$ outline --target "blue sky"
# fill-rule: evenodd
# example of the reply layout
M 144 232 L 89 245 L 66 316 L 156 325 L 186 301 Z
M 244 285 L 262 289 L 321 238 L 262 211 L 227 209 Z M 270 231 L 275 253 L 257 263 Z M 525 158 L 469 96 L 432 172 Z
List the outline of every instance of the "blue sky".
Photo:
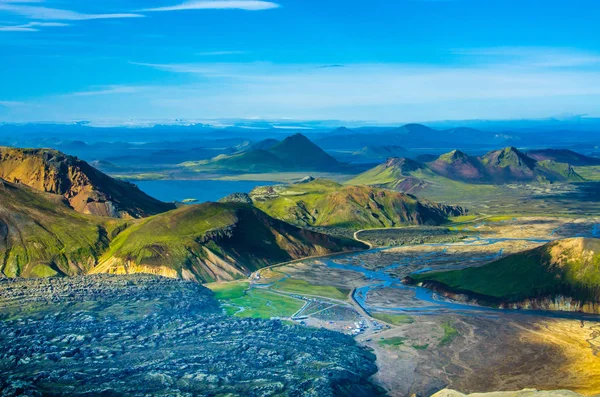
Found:
M 596 0 L 299 0 L 261 1 L 105 0 L 101 1 L 53 0 L 0 0 L 0 121 L 61 121 L 84 120 L 112 122 L 166 121 L 175 119 L 202 120 L 225 118 L 312 119 L 363 120 L 368 123 L 384 123 L 439 120 L 537 118 L 570 114 L 600 115 L 600 3 Z

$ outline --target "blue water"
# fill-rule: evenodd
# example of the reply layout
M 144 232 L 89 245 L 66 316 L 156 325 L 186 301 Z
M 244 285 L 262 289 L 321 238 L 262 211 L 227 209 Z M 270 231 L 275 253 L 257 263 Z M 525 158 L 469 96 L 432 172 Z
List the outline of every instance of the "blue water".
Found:
M 357 303 L 367 311 L 378 310 L 407 313 L 414 315 L 429 315 L 445 313 L 459 313 L 463 315 L 490 316 L 494 317 L 502 314 L 515 313 L 556 318 L 577 319 L 591 321 L 600 321 L 600 316 L 571 312 L 564 312 L 533 310 L 520 310 L 491 308 L 450 301 L 443 298 L 436 293 L 426 288 L 415 286 L 409 286 L 402 283 L 400 279 L 394 277 L 387 272 L 396 268 L 409 265 L 410 259 L 391 265 L 379 270 L 370 270 L 360 266 L 339 263 L 330 258 L 321 260 L 329 268 L 348 270 L 360 273 L 372 282 L 371 284 L 355 289 L 354 298 Z M 428 305 L 418 305 L 414 307 L 399 307 L 393 308 L 372 306 L 367 303 L 367 296 L 370 290 L 379 288 L 392 288 L 415 291 L 414 300 L 428 303 Z M 498 238 L 500 239 L 474 239 L 471 244 L 477 243 L 485 245 L 491 245 L 501 241 L 516 240 L 520 239 Z M 427 257 L 440 253 L 427 253 L 411 260 L 420 263 L 428 263 Z M 462 268 L 460 263 L 447 266 L 436 267 L 436 270 L 448 270 Z M 449 246 L 454 244 L 445 244 L 424 244 L 430 246 Z M 413 273 L 420 273 L 432 270 L 430 267 Z M 530 241 L 548 242 L 546 240 L 526 239 Z M 345 255 L 345 257 L 361 255 L 365 253 Z M 502 249 L 499 253 L 492 256 L 502 256 Z
M 257 186 L 268 186 L 276 184 L 275 182 L 239 181 L 199 180 L 154 180 L 150 181 L 140 181 L 134 182 L 140 189 L 149 195 L 159 200 L 166 202 L 182 201 L 186 199 L 196 199 L 198 203 L 210 201 L 217 201 L 222 198 L 233 193 L 248 193 Z

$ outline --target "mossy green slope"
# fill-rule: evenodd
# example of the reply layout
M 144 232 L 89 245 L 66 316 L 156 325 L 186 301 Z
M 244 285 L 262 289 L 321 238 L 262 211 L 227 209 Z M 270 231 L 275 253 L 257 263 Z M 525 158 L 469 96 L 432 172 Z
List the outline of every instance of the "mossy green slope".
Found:
M 282 185 L 256 188 L 250 195 L 257 207 L 274 217 L 292 223 L 305 226 L 316 226 L 339 227 L 357 229 L 423 224 L 437 225 L 445 222 L 448 216 L 461 214 L 465 211 L 460 208 L 441 205 L 424 200 L 420 200 L 413 196 L 388 190 L 364 186 L 344 186 L 328 180 L 316 180 L 310 183 L 290 185 Z
M 483 266 L 454 271 L 410 275 L 410 281 L 439 287 L 458 293 L 472 294 L 476 298 L 494 303 L 515 303 L 533 299 L 553 299 L 558 296 L 568 297 L 580 302 L 596 305 L 600 302 L 600 239 L 574 238 L 552 242 L 532 250 L 512 255 L 495 262 Z
M 301 229 L 270 217 L 258 209 L 249 205 L 236 203 L 207 203 L 199 205 L 187 206 L 140 221 L 116 237 L 109 249 L 102 257 L 98 266 L 93 269 L 93 273 L 151 273 L 203 282 L 241 278 L 262 267 L 303 257 L 355 250 L 366 248 L 363 244 L 350 239 L 336 238 Z
M 301 229 L 270 217 L 255 207 L 245 204 L 228 203 L 224 204 L 211 203 L 184 207 L 152 217 L 128 221 L 84 215 L 71 209 L 64 197 L 41 192 L 23 185 L 14 184 L 0 180 L 0 274 L 10 277 L 36 277 L 69 276 L 91 273 L 150 273 L 175 278 L 184 278 L 200 282 L 240 278 L 261 267 L 309 256 L 365 249 L 363 244 L 353 240 L 333 237 Z
M 94 265 L 98 257 L 108 248 L 110 236 L 118 230 L 123 221 L 103 219 L 82 215 L 70 209 L 60 196 L 42 193 L 25 186 L 10 183 L 0 180 L 0 273 L 10 277 L 37 277 L 84 274 Z

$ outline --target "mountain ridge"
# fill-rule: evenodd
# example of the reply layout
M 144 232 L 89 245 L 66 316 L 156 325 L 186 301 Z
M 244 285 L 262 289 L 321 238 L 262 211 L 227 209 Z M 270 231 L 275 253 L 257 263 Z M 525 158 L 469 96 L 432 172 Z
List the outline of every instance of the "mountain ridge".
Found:
M 145 194 L 134 185 L 127 182 L 114 179 L 93 167 L 86 162 L 58 151 L 50 149 L 20 149 L 4 147 L 0 147 L 0 178 L 10 182 L 20 183 L 44 192 L 62 195 L 69 201 L 70 206 L 79 212 L 94 215 L 121 218 L 139 218 L 167 211 L 174 208 L 173 204 L 164 203 Z

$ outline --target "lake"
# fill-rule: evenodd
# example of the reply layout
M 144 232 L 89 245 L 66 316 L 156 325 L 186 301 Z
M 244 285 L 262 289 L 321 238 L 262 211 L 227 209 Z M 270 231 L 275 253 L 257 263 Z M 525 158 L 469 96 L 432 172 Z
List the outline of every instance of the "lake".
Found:
M 134 183 L 145 193 L 155 198 L 165 202 L 171 202 L 176 201 L 181 202 L 186 199 L 196 199 L 198 203 L 210 201 L 216 201 L 233 193 L 248 193 L 257 186 L 267 186 L 276 184 L 275 182 L 255 181 L 231 181 L 209 180 L 152 180 L 150 181 L 135 181 Z

